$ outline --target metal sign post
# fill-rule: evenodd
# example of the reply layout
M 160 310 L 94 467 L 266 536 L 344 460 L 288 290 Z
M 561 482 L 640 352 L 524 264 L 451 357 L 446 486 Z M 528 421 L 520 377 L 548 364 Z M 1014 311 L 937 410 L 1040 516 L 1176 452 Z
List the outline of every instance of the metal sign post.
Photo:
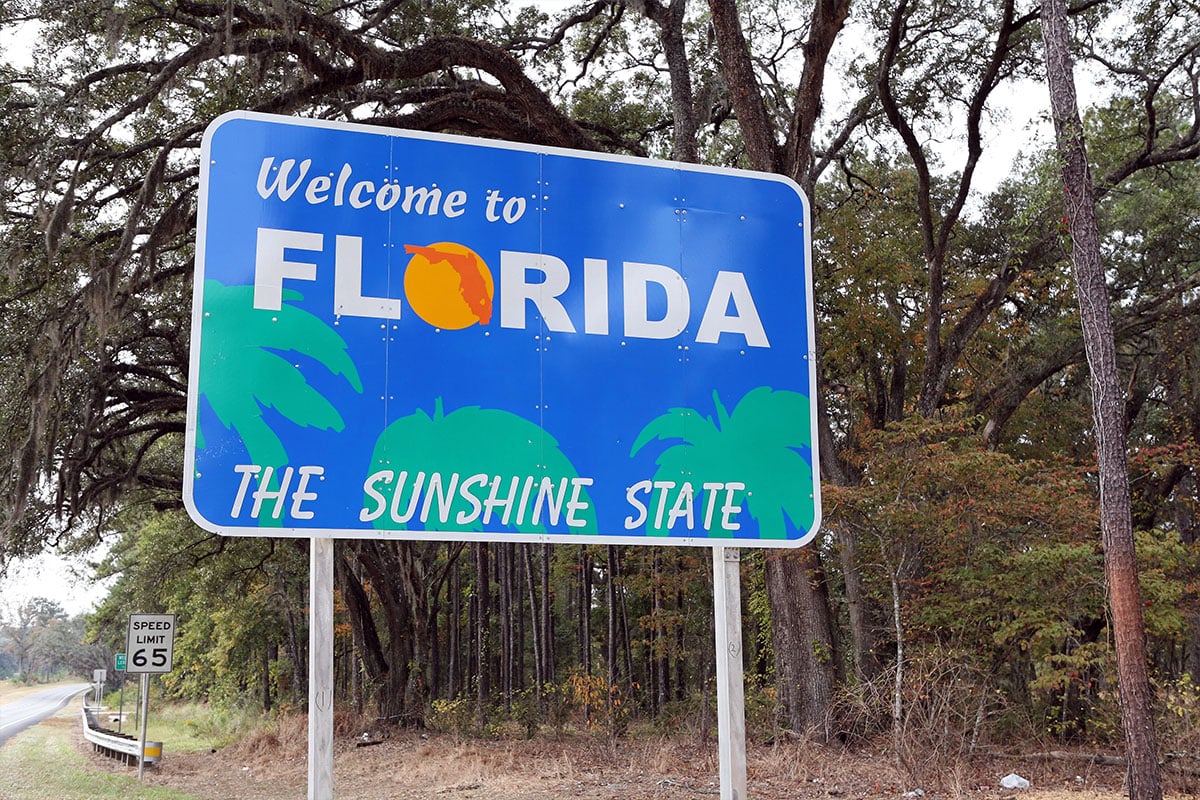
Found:
M 309 593 L 310 620 L 309 633 L 309 664 L 308 800 L 333 800 L 333 670 L 334 584 L 333 540 L 328 538 L 312 538 L 310 545 L 310 570 Z
M 742 654 L 740 579 L 740 553 L 737 548 L 713 547 L 713 573 L 718 711 L 718 738 L 721 800 L 745 800 L 747 782 L 744 704 L 744 672 Z
M 140 716 L 140 727 L 138 761 L 138 780 L 142 782 L 143 778 L 145 759 L 145 749 L 147 738 L 147 727 L 149 696 L 149 673 L 142 672 L 139 676 L 140 680 L 139 685 L 141 711 Z
M 95 706 L 100 707 L 103 702 L 103 689 L 106 678 L 106 670 L 101 668 L 93 671 Z

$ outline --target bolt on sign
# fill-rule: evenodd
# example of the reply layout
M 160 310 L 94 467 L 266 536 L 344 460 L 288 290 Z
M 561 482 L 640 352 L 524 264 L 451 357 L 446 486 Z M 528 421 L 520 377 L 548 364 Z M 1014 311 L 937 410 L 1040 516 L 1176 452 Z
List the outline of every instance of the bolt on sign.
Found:
M 217 119 L 204 134 L 200 184 L 184 493 L 191 517 L 206 530 L 234 535 L 787 546 L 803 544 L 815 535 L 821 517 L 815 430 L 815 374 L 809 207 L 799 187 L 781 176 L 236 111 Z

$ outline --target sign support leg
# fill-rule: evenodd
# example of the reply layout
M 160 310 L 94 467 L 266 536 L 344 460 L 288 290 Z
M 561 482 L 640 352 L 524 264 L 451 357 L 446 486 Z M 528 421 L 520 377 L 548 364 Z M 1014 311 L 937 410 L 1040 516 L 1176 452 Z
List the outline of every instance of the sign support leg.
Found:
M 740 550 L 716 545 L 713 549 L 713 566 L 718 712 L 718 739 L 720 774 L 720 797 L 724 800 L 745 800 L 747 779 L 744 707 L 744 677 L 742 653 L 740 578 Z
M 308 755 L 308 800 L 333 800 L 333 661 L 334 579 L 333 538 L 312 538 L 310 547 L 309 624 L 309 684 Z
M 141 673 L 139 677 L 139 686 L 141 705 L 140 734 L 138 756 L 138 780 L 143 781 L 145 759 L 145 750 L 147 738 L 147 726 L 149 695 L 149 673 Z

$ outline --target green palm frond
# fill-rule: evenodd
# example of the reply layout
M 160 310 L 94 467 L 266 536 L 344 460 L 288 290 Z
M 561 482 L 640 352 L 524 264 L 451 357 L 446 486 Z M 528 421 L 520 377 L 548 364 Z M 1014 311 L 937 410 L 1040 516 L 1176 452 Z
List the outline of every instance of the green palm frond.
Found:
M 223 426 L 237 430 L 255 463 L 276 464 L 282 447 L 276 434 L 260 422 L 264 408 L 271 408 L 298 426 L 337 431 L 344 429 L 344 421 L 337 409 L 308 383 L 300 367 L 279 354 L 293 352 L 317 362 L 334 375 L 344 377 L 357 392 L 363 389 L 356 367 L 348 355 L 346 343 L 330 326 L 311 314 L 285 302 L 279 311 L 253 309 L 253 286 L 226 286 L 212 279 L 204 284 L 204 315 L 201 353 L 203 382 L 199 388 Z M 299 292 L 284 291 L 284 300 L 298 300 Z M 198 435 L 197 445 L 202 447 L 203 437 Z
M 655 439 L 663 441 L 679 440 L 693 446 L 700 446 L 720 436 L 720 428 L 709 418 L 692 409 L 684 408 L 672 408 L 667 413 L 655 418 L 642 429 L 632 447 L 630 455 L 635 456 L 644 447 Z
M 237 433 L 253 465 L 281 467 L 290 460 L 282 440 L 263 417 L 264 409 L 274 409 L 284 418 L 301 427 L 340 431 L 346 426 L 341 415 L 328 399 L 310 385 L 300 366 L 283 357 L 282 353 L 295 353 L 315 361 L 333 374 L 345 378 L 356 391 L 362 392 L 362 384 L 345 342 L 332 328 L 313 315 L 285 302 L 277 312 L 253 308 L 253 286 L 226 286 L 212 279 L 204 282 L 204 312 L 200 357 L 202 364 L 199 392 L 206 399 L 221 424 Z M 275 527 L 283 523 L 280 519 L 264 516 L 258 520 L 261 526 Z M 207 442 L 199 426 L 196 433 L 196 448 L 205 449 Z M 288 289 L 282 296 L 286 302 L 301 299 L 301 294 Z M 271 477 L 270 489 L 278 489 L 278 477 Z
M 673 443 L 657 455 L 655 481 L 690 482 L 698 497 L 704 483 L 744 483 L 747 489 L 738 493 L 735 502 L 744 505 L 747 513 L 759 524 L 759 538 L 785 538 L 788 520 L 794 528 L 806 530 L 814 524 L 815 502 L 811 487 L 811 467 L 800 452 L 811 445 L 809 398 L 799 393 L 758 387 L 747 393 L 729 414 L 714 390 L 715 421 L 693 409 L 675 408 L 647 424 L 636 439 L 630 457 L 655 440 Z M 651 535 L 666 535 L 672 531 L 650 528 Z
M 413 485 L 418 473 L 440 476 L 439 480 L 447 481 L 456 474 L 460 480 L 473 475 L 501 476 L 506 488 L 513 477 L 521 479 L 521 490 L 527 477 L 552 479 L 556 485 L 564 478 L 577 478 L 578 474 L 571 462 L 561 451 L 556 440 L 536 424 L 507 411 L 470 406 L 445 413 L 439 397 L 432 415 L 420 409 L 391 423 L 378 437 L 372 457 L 371 472 L 390 471 L 397 475 L 392 484 L 377 483 L 376 487 L 386 499 L 390 512 L 373 521 L 378 528 L 406 527 L 411 523 L 398 523 L 389 517 L 392 505 L 408 510 L 411 503 L 423 503 L 428 484 L 413 498 Z M 482 516 L 463 523 L 458 522 L 458 513 L 471 511 L 468 502 L 460 496 L 450 501 L 448 518 L 444 522 L 437 516 L 436 527 L 448 530 L 478 531 L 483 529 Z M 519 520 L 513 515 L 506 526 L 522 532 L 544 532 L 547 525 L 534 522 L 531 515 Z M 594 509 L 588 499 L 588 510 L 581 515 L 587 526 L 573 529 L 576 533 L 594 533 L 596 529 Z M 400 470 L 406 471 L 408 482 L 397 499 L 395 486 Z M 504 527 L 505 523 L 491 523 L 489 527 Z

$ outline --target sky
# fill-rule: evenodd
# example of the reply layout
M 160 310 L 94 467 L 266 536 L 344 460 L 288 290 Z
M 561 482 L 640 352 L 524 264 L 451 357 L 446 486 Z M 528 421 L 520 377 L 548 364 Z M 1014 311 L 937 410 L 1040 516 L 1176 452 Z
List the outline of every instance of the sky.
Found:
M 58 603 L 71 616 L 91 611 L 106 594 L 105 589 L 85 577 L 89 572 L 86 562 L 82 559 L 68 559 L 52 554 L 44 554 L 36 558 L 12 563 L 6 577 L 0 577 L 0 619 L 11 615 L 16 606 L 36 597 L 43 597 Z

